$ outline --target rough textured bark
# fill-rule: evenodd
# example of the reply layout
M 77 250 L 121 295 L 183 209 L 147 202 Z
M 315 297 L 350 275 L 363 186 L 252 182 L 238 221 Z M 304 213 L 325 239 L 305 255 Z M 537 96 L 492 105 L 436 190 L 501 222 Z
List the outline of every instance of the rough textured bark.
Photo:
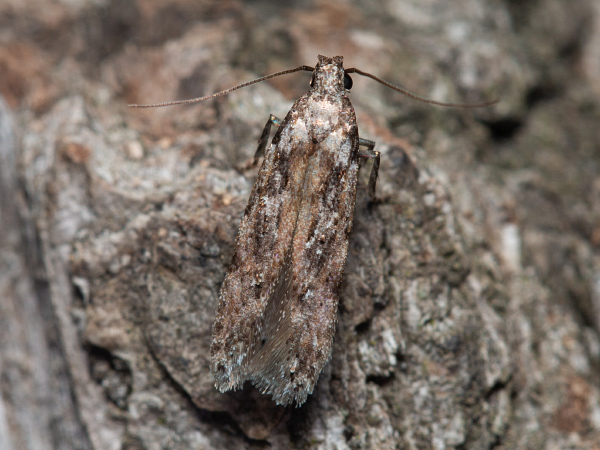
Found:
M 286 3 L 221 1 L 41 2 L 0 3 L 0 220 L 0 449 L 233 449 L 254 448 L 357 449 L 500 448 L 513 449 L 598 448 L 600 444 L 600 106 L 600 8 L 594 0 L 518 2 L 455 1 L 309 2 Z M 209 373 L 209 348 L 218 292 L 233 251 L 234 237 L 257 171 L 240 168 L 250 159 L 269 112 L 281 117 L 308 85 L 309 77 L 298 74 L 251 87 L 207 103 L 147 111 L 127 110 L 126 103 L 156 102 L 207 94 L 274 71 L 313 63 L 318 54 L 343 55 L 346 67 L 356 66 L 440 101 L 475 101 L 500 96 L 499 106 L 476 111 L 447 110 L 413 102 L 355 75 L 352 97 L 361 137 L 376 141 L 382 157 L 378 187 L 379 205 L 367 205 L 366 169 L 357 201 L 332 357 L 307 403 L 300 409 L 278 407 L 249 386 L 239 393 L 219 394 Z

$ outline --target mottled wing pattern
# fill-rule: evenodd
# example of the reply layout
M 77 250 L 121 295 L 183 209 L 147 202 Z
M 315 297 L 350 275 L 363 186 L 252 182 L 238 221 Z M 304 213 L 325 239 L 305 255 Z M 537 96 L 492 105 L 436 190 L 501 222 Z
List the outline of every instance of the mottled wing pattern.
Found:
M 344 91 L 335 93 L 326 90 L 312 89 L 295 103 L 277 132 L 266 154 L 241 224 L 231 265 L 222 287 L 213 334 L 211 371 L 221 392 L 241 387 L 245 380 L 249 380 L 264 392 L 270 394 L 278 404 L 303 403 L 312 391 L 319 375 L 330 355 L 335 326 L 337 306 L 353 215 L 358 168 L 358 134 L 354 111 Z M 337 83 L 342 65 L 331 64 Z

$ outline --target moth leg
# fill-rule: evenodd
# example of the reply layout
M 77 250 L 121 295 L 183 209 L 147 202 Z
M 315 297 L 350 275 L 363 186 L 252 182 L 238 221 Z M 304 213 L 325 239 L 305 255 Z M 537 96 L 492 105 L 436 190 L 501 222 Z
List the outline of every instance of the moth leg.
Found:
M 371 202 L 375 202 L 375 191 L 376 183 L 378 176 L 378 172 L 380 164 L 380 152 L 374 150 L 375 142 L 373 141 L 360 138 L 359 141 L 359 156 L 363 158 L 369 159 L 373 159 L 373 164 L 370 175 L 368 187 L 368 195 Z M 366 147 L 366 149 L 361 152 L 360 146 Z
M 255 153 L 254 158 L 253 164 L 256 164 L 260 156 L 264 155 L 270 134 L 271 129 L 271 125 L 280 126 L 283 121 L 271 114 L 270 114 L 269 118 L 258 141 L 258 147 Z

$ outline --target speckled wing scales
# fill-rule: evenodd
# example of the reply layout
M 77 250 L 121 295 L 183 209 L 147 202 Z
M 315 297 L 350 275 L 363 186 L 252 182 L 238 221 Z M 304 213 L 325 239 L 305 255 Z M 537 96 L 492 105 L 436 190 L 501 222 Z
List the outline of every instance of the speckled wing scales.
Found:
M 303 139 L 286 124 L 298 118 L 292 109 L 276 133 L 267 151 L 239 228 L 235 251 L 226 277 L 223 283 L 213 331 L 213 340 L 211 348 L 211 369 L 217 388 L 223 392 L 232 389 L 241 388 L 245 380 L 249 378 L 248 357 L 254 350 L 253 344 L 261 332 L 268 295 L 279 278 L 284 255 L 291 243 L 296 222 L 300 189 L 294 181 L 305 169 L 307 155 L 306 146 L 312 147 L 308 140 L 308 135 Z M 303 146 L 294 151 L 294 141 L 303 141 Z
M 264 392 L 270 394 L 278 404 L 287 405 L 295 401 L 299 406 L 313 390 L 319 375 L 330 356 L 340 289 L 353 215 L 358 168 L 359 140 L 354 111 L 343 87 L 343 69 L 340 60 L 321 57 L 313 75 L 313 89 L 297 100 L 278 130 L 266 154 L 241 224 L 231 265 L 222 287 L 213 334 L 211 371 L 220 391 L 240 388 L 247 379 Z
M 290 385 L 288 378 L 292 369 L 290 363 L 295 351 L 293 344 L 293 332 L 292 307 L 291 302 L 287 302 L 289 292 L 293 290 L 293 272 L 291 252 L 289 250 L 285 258 L 278 277 L 268 298 L 263 316 L 251 334 L 251 343 L 247 367 L 248 375 L 254 385 L 264 393 L 271 395 L 279 403 L 287 404 L 292 401 Z
M 348 137 L 345 141 L 331 140 L 318 144 L 307 166 L 302 197 L 292 241 L 287 251 L 276 282 L 268 297 L 261 326 L 260 338 L 256 340 L 248 359 L 248 369 L 249 377 L 255 385 L 265 393 L 270 394 L 277 403 L 286 405 L 294 401 L 301 405 L 313 390 L 319 375 L 330 356 L 335 326 L 339 292 L 346 256 L 348 237 L 352 220 L 357 169 L 357 140 Z M 346 158 L 338 158 L 345 154 Z
M 211 369 L 217 388 L 223 392 L 232 389 L 241 388 L 248 375 L 248 354 L 264 321 L 263 316 L 269 288 L 277 279 L 281 262 L 273 254 L 283 243 L 283 238 L 279 236 L 277 224 L 282 215 L 284 204 L 289 204 L 290 198 L 286 189 L 286 174 L 284 168 L 290 165 L 278 152 L 275 144 L 285 127 L 281 127 L 275 136 L 266 154 L 240 225 L 234 254 L 222 287 L 213 332 L 213 339 L 211 347 Z

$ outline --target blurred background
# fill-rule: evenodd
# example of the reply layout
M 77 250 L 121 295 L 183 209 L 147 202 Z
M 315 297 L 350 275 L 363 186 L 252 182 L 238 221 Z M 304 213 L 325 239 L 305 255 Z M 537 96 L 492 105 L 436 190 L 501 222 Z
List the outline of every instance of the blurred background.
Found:
M 521 449 L 600 448 L 600 4 L 593 0 L 484 1 L 480 0 L 272 1 L 139 0 L 1 0 L 0 17 L 0 449 L 225 449 L 492 448 Z M 316 64 L 318 55 L 343 55 L 345 68 L 356 67 L 436 101 L 473 103 L 500 98 L 495 106 L 470 110 L 442 108 L 414 101 L 356 73 L 351 94 L 361 137 L 376 141 L 382 160 L 376 208 L 368 205 L 362 184 L 357 197 L 356 216 L 344 282 L 334 354 L 313 395 L 302 408 L 279 408 L 249 386 L 239 393 L 221 394 L 214 389 L 208 368 L 208 348 L 219 288 L 233 250 L 237 228 L 257 172 L 246 168 L 269 114 L 283 118 L 295 100 L 308 89 L 310 73 L 289 74 L 203 103 L 144 110 L 127 108 L 129 103 L 154 103 L 207 95 L 279 70 Z

